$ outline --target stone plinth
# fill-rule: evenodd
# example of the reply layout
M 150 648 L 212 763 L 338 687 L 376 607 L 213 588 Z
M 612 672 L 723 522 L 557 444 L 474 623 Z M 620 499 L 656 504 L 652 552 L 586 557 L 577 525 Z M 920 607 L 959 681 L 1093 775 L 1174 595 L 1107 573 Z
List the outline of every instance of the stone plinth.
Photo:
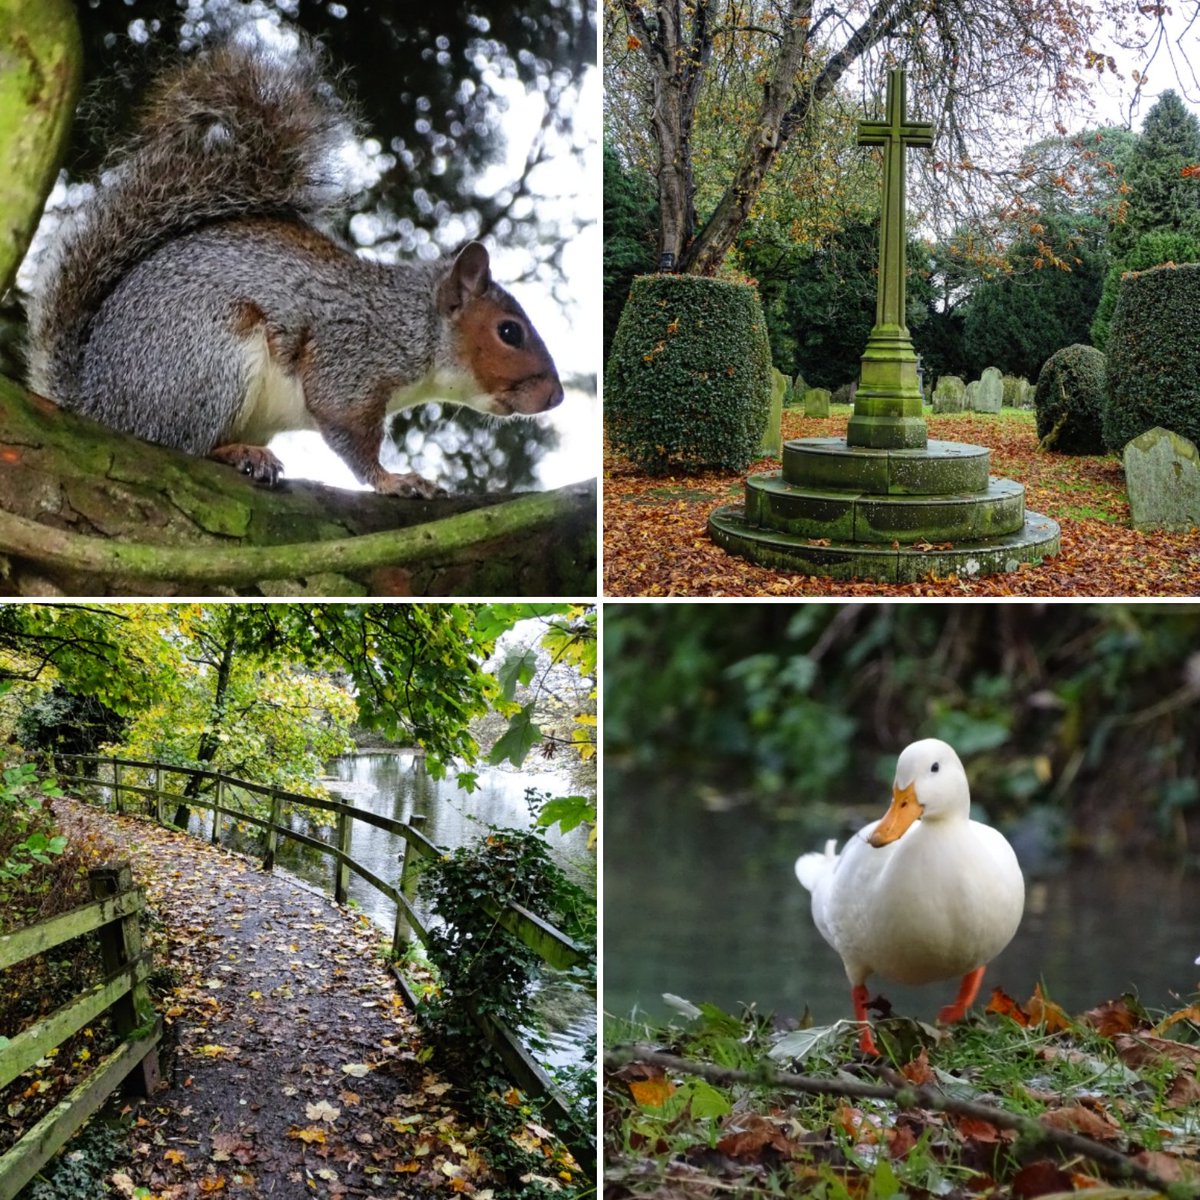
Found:
M 930 575 L 967 577 L 1009 570 L 1059 552 L 1059 529 L 1055 522 L 1025 510 L 1023 485 L 989 475 L 989 453 L 984 447 L 934 440 L 922 449 L 867 449 L 851 446 L 842 438 L 797 439 L 784 444 L 782 470 L 747 477 L 744 504 L 719 507 L 709 518 L 708 533 L 723 548 L 766 566 L 841 579 L 859 578 L 912 583 Z

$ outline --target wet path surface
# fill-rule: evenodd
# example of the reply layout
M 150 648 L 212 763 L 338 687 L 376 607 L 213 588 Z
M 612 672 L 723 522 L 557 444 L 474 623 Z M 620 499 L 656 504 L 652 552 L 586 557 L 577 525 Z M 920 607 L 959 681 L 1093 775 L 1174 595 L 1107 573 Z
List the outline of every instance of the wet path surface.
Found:
M 149 901 L 145 926 L 154 960 L 156 1001 L 168 1025 L 162 1048 L 164 1088 L 138 1108 L 129 1163 L 116 1187 L 144 1188 L 171 1200 L 201 1196 L 269 1197 L 424 1196 L 435 1190 L 490 1196 L 486 1162 L 477 1148 L 477 1132 L 452 1105 L 452 1087 L 429 1068 L 417 1025 L 378 954 L 379 934 L 364 916 L 347 912 L 289 880 L 264 874 L 254 863 L 148 822 L 101 813 L 80 804 L 61 802 L 121 844 Z

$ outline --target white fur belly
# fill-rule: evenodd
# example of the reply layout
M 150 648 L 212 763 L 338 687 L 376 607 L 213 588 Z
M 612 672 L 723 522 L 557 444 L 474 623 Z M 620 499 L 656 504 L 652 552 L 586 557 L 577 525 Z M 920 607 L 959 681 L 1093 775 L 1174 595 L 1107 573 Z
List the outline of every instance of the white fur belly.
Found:
M 278 432 L 313 429 L 317 427 L 308 410 L 301 381 L 296 375 L 282 369 L 271 353 L 264 332 L 257 332 L 241 342 L 247 384 L 244 405 L 228 435 L 230 440 L 263 445 Z

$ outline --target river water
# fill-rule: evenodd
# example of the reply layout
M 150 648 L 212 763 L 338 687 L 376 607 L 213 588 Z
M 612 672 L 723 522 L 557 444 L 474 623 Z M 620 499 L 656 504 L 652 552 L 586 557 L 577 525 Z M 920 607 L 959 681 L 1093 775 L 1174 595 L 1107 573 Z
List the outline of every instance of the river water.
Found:
M 458 787 L 452 768 L 445 779 L 435 781 L 425 769 L 423 755 L 412 750 L 348 755 L 331 761 L 325 782 L 332 793 L 354 807 L 406 823 L 423 816 L 416 826 L 427 838 L 444 849 L 460 848 L 487 834 L 489 826 L 527 828 L 533 823 L 524 794 L 529 787 L 556 797 L 581 793 L 569 770 L 539 769 L 532 771 L 486 766 L 477 768 L 478 788 L 470 795 Z M 583 1045 L 596 1031 L 594 995 L 547 968 L 539 984 L 538 1003 L 546 1046 L 540 1057 L 554 1067 L 581 1062 Z M 351 857 L 384 880 L 398 885 L 403 839 L 358 820 L 352 823 Z M 552 856 L 567 875 L 584 884 L 594 872 L 594 857 L 587 847 L 587 831 L 581 827 L 564 836 L 552 828 L 547 837 Z M 332 889 L 333 859 L 284 838 L 280 843 L 277 865 L 328 891 Z M 390 936 L 394 927 L 394 906 L 356 873 L 350 872 L 349 897 Z M 332 841 L 331 830 L 316 835 Z
M 689 811 L 610 776 L 605 794 L 604 1009 L 612 1017 L 628 1017 L 635 1009 L 654 1019 L 668 1014 L 663 992 L 737 1011 L 740 1004 L 755 1004 L 759 1011 L 798 1019 L 807 1009 L 818 1026 L 851 1016 L 849 989 L 839 958 L 813 927 L 808 894 L 796 881 L 792 864 L 799 853 L 821 849 L 824 841 L 763 820 L 747 810 L 719 813 Z M 1047 994 L 1073 1015 L 1133 989 L 1147 1006 L 1173 1011 L 1200 986 L 1200 878 L 1157 862 L 1074 861 L 1027 872 L 1026 914 L 1014 941 L 987 969 L 978 1004 L 983 1005 L 996 984 L 1020 1002 L 1027 1000 L 1040 979 Z M 929 1020 L 955 995 L 956 981 L 910 989 L 873 978 L 867 986 L 886 995 L 897 1013 Z

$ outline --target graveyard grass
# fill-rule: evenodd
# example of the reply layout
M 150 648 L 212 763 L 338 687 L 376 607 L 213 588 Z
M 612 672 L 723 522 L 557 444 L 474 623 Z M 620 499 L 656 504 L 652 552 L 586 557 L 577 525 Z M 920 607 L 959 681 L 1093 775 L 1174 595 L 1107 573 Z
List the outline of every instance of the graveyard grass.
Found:
M 978 444 L 991 449 L 990 473 L 1025 484 L 1027 508 L 1055 519 L 1061 527 L 1061 552 L 1038 566 L 1023 566 L 1015 572 L 978 578 L 931 577 L 914 584 L 892 585 L 869 581 L 843 581 L 772 570 L 726 553 L 707 538 L 706 519 L 716 505 L 742 501 L 744 475 L 777 468 L 779 460 L 761 459 L 745 473 L 714 472 L 695 475 L 649 476 L 607 449 L 604 488 L 604 592 L 610 596 L 1118 596 L 1139 597 L 1200 595 L 1200 533 L 1134 532 L 1120 462 L 1116 456 L 1074 456 L 1038 451 L 1033 410 L 1005 409 L 998 415 L 926 413 L 929 438 Z M 851 407 L 834 405 L 829 418 L 806 418 L 799 409 L 784 410 L 783 438 L 844 436 Z
M 1038 988 L 1033 997 L 1017 1001 L 997 989 L 960 1024 L 940 1029 L 896 1015 L 875 1024 L 883 1057 L 872 1060 L 858 1053 L 851 1021 L 780 1035 L 773 1020 L 749 1009 L 737 1017 L 703 1003 L 697 1016 L 657 1029 L 630 1020 L 608 1022 L 604 1106 L 606 1196 L 613 1200 L 651 1196 L 687 1200 L 693 1197 L 810 1195 L 828 1200 L 882 1200 L 902 1193 L 917 1200 L 1090 1195 L 1110 1200 L 1175 1199 L 1200 1195 L 1200 1153 L 1187 1115 L 1200 1100 L 1200 1046 L 1186 1039 L 1200 1009 L 1195 1002 L 1174 1013 L 1146 1012 L 1132 996 L 1111 999 L 1084 1013 L 1068 1015 Z M 745 1073 L 736 1080 L 723 1071 L 708 1080 L 638 1059 L 643 1045 L 691 1061 Z M 908 1099 L 858 1099 L 835 1093 L 848 1080 L 907 1089 Z M 799 1094 L 768 1081 L 779 1070 L 826 1081 L 833 1086 L 821 1094 Z M 985 1106 L 990 1115 L 937 1111 L 914 1088 Z M 1080 1134 L 1108 1151 L 1103 1162 L 1063 1138 Z M 1021 1131 L 1006 1127 L 1002 1113 L 1027 1118 Z

